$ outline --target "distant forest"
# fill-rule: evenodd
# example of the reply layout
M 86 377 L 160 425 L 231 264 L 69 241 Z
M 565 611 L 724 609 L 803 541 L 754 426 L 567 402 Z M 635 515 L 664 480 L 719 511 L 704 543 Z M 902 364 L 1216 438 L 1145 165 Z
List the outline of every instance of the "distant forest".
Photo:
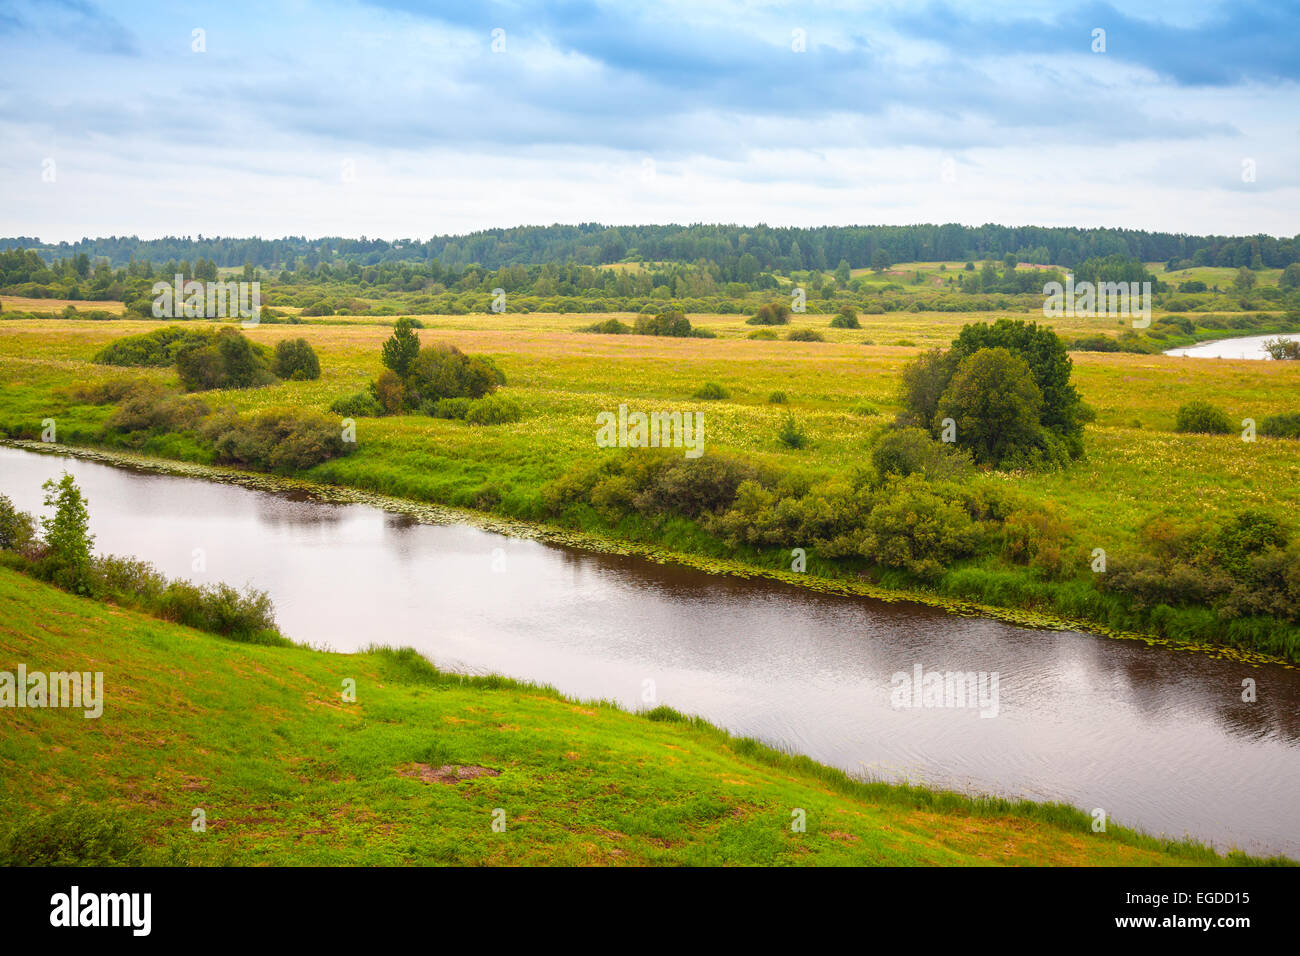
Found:
M 761 272 L 833 269 L 843 259 L 853 268 L 867 268 L 882 261 L 895 262 L 1001 259 L 1010 254 L 1020 261 L 1071 267 L 1088 259 L 1122 255 L 1143 261 L 1202 266 L 1281 268 L 1300 260 L 1300 235 L 1293 238 L 1201 236 L 1107 228 L 934 225 L 793 228 L 723 225 L 653 225 L 612 227 L 591 223 L 578 225 L 525 226 L 435 237 L 426 241 L 331 237 L 240 238 L 174 237 L 144 241 L 133 236 L 100 238 L 50 244 L 31 237 L 0 238 L 0 249 L 34 250 L 48 260 L 84 255 L 120 268 L 133 260 L 165 261 L 207 259 L 222 267 L 250 265 L 272 270 L 314 268 L 322 262 L 378 265 L 382 263 L 439 261 L 444 267 L 477 264 L 490 270 L 507 266 L 575 263 L 594 266 L 625 261 L 715 263 L 728 281 L 750 282 Z

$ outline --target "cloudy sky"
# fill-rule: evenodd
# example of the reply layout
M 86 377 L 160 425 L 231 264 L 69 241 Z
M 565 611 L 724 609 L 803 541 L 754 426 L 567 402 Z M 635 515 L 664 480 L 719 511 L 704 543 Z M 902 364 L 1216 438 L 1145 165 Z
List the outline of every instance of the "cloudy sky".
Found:
M 397 238 L 549 222 L 727 222 L 790 225 L 939 222 L 1109 226 L 1227 234 L 1300 232 L 1300 5 L 1284 2 L 840 3 L 567 0 L 458 3 L 411 0 L 226 0 L 213 4 L 0 0 L 0 234 L 66 240 L 98 235 L 360 235 Z

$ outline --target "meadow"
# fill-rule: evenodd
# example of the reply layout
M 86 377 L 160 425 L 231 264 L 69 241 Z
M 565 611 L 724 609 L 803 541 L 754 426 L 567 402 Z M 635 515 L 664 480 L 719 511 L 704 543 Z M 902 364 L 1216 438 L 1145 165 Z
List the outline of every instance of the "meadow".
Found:
M 490 356 L 508 377 L 504 393 L 521 402 L 525 416 L 517 423 L 481 427 L 419 415 L 357 419 L 355 451 L 302 473 L 313 480 L 538 522 L 549 520 L 544 489 L 563 474 L 628 451 L 595 446 L 596 416 L 626 403 L 631 410 L 703 411 L 707 454 L 720 453 L 819 480 L 850 476 L 868 465 L 871 443 L 898 412 L 901 368 L 923 350 L 947 346 L 964 324 L 1032 314 L 900 312 L 860 316 L 861 330 L 828 328 L 829 315 L 795 314 L 782 330 L 816 329 L 825 342 L 750 339 L 753 330 L 740 316 L 690 315 L 692 324 L 716 336 L 700 339 L 575 332 L 607 314 L 497 314 L 422 316 L 421 343 L 447 343 Z M 1085 432 L 1086 457 L 1061 471 L 991 472 L 993 479 L 1061 510 L 1081 579 L 1087 579 L 1087 555 L 1099 548 L 1111 554 L 1132 546 L 1142 525 L 1155 516 L 1219 521 L 1245 508 L 1259 509 L 1289 524 L 1300 502 L 1300 445 L 1290 439 L 1175 433 L 1178 406 L 1197 399 L 1223 407 L 1232 423 L 1300 409 L 1300 362 L 1203 360 L 1128 353 L 1074 352 L 1074 384 L 1097 415 Z M 158 321 L 128 318 L 109 321 L 49 318 L 5 320 L 0 326 L 0 433 L 37 438 L 46 419 L 55 419 L 59 442 L 93 445 L 111 408 L 78 402 L 75 387 L 127 376 L 174 384 L 171 369 L 125 369 L 92 364 L 94 353 L 114 339 L 159 327 Z M 362 390 L 381 371 L 380 346 L 392 331 L 387 318 L 337 316 L 294 324 L 263 324 L 245 332 L 258 344 L 303 336 L 320 355 L 321 379 L 205 394 L 208 405 L 250 411 L 289 407 L 326 411 L 334 400 Z M 606 522 L 586 515 L 582 532 L 758 567 L 781 567 L 789 553 L 736 549 L 687 520 Z M 988 605 L 1042 612 L 1047 618 L 1087 618 L 1087 608 L 1066 610 L 1029 568 L 998 565 L 976 583 L 947 586 L 946 594 Z M 1064 336 L 1114 331 L 1116 320 L 1078 317 L 1048 323 Z M 203 460 L 199 449 L 166 439 L 144 445 L 144 453 Z M 791 448 L 777 436 L 789 414 L 809 437 L 805 448 Z M 705 401 L 691 396 L 709 381 L 723 386 L 729 397 Z M 812 558 L 809 576 L 840 573 Z M 785 393 L 785 403 L 769 402 L 774 392 Z
M 35 863 L 218 865 L 644 865 L 999 865 L 1198 866 L 1260 862 L 1236 853 L 1223 857 L 1196 843 L 1152 839 L 1116 825 L 1096 834 L 1086 813 L 1062 805 L 1015 802 L 858 781 L 803 757 L 789 756 L 663 707 L 635 715 L 605 703 L 569 700 L 549 689 L 495 677 L 466 677 L 440 672 L 414 653 L 380 649 L 354 654 L 241 644 L 63 592 L 0 567 L 0 660 L 25 662 L 29 671 L 101 671 L 104 675 L 104 713 L 89 720 L 79 710 L 27 708 L 9 711 L 0 744 L 0 865 Z

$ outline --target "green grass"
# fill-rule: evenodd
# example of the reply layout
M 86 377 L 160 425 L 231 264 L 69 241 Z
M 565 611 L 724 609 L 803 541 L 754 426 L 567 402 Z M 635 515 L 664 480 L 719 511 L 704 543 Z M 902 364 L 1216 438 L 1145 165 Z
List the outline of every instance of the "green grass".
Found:
M 555 477 L 605 456 L 636 453 L 595 447 L 595 416 L 626 402 L 632 410 L 703 411 L 706 449 L 819 479 L 844 476 L 867 462 L 873 435 L 899 411 L 896 392 L 901 368 L 921 349 L 947 345 L 965 322 L 994 320 L 999 314 L 895 313 L 861 316 L 862 330 L 828 329 L 826 316 L 794 315 L 790 328 L 818 328 L 828 339 L 825 343 L 750 340 L 743 316 L 691 315 L 692 322 L 719 335 L 714 339 L 581 335 L 572 330 L 605 316 L 518 314 L 422 317 L 421 342 L 444 342 L 491 355 L 509 378 L 504 392 L 524 408 L 521 422 L 485 427 L 415 415 L 358 420 L 356 451 L 306 473 L 313 480 L 533 521 L 546 519 L 541 490 Z M 1300 410 L 1300 363 L 1210 360 L 1113 353 L 1074 353 L 1074 382 L 1098 416 L 1085 432 L 1086 458 L 1065 472 L 999 475 L 1031 498 L 1060 504 L 1070 529 L 1071 553 L 1084 556 L 1097 547 L 1112 555 L 1134 545 L 1141 524 L 1157 514 L 1220 519 L 1246 507 L 1259 508 L 1293 525 L 1300 506 L 1300 444 L 1289 438 L 1181 435 L 1173 431 L 1177 407 L 1194 399 L 1222 406 L 1233 422 Z M 151 321 L 5 320 L 0 329 L 0 432 L 36 436 L 45 418 L 55 418 L 61 443 L 91 444 L 110 409 L 74 402 L 67 390 L 80 384 L 137 373 L 159 382 L 175 381 L 169 370 L 123 370 L 90 364 L 90 358 L 110 340 L 159 327 Z M 379 351 L 391 327 L 342 321 L 330 325 L 262 326 L 246 334 L 267 346 L 285 337 L 307 337 L 321 358 L 320 381 L 282 383 L 262 389 L 204 395 L 209 404 L 251 411 L 286 405 L 325 411 L 335 399 L 355 393 L 380 372 Z M 609 528 L 590 515 L 571 517 L 588 534 L 763 564 L 769 556 L 736 553 L 694 526 L 625 522 Z M 1027 569 L 990 566 L 984 580 L 998 583 L 984 592 L 967 573 L 960 593 L 972 599 L 1019 601 L 1018 609 L 1044 612 L 1083 605 L 1071 595 L 1042 587 Z M 201 448 L 169 437 L 144 448 L 145 453 L 203 461 Z M 1105 319 L 1074 317 L 1054 324 L 1065 335 L 1101 331 Z M 788 411 L 808 437 L 804 448 L 789 447 L 778 437 Z M 715 401 L 691 397 L 704 382 L 717 383 L 729 396 Z M 774 391 L 786 393 L 786 404 L 768 402 Z M 1018 577 L 1018 587 L 1005 587 L 1005 576 Z M 868 340 L 915 345 L 863 345 Z
M 264 647 L 239 644 L 73 596 L 0 567 L 0 669 L 104 671 L 105 710 L 97 721 L 65 709 L 6 710 L 0 740 L 0 861 L 19 862 L 37 837 L 91 831 L 94 860 L 199 865 L 582 864 L 935 865 L 1196 865 L 1257 862 L 1236 854 L 1226 859 L 1197 844 L 1156 840 L 1114 825 L 1094 834 L 1085 813 L 1061 805 L 979 799 L 916 788 L 858 782 L 806 758 L 788 756 L 662 707 L 639 716 L 606 704 L 569 701 L 551 690 L 501 678 L 448 675 L 407 649 L 339 655 L 296 647 Z M 456 782 L 422 781 L 420 766 L 485 767 L 498 773 Z M 791 831 L 794 810 L 806 813 L 806 833 Z M 356 702 L 340 699 L 345 680 L 355 681 Z M 196 808 L 206 813 L 206 832 L 191 829 Z M 505 810 L 505 832 L 491 829 L 496 809 Z

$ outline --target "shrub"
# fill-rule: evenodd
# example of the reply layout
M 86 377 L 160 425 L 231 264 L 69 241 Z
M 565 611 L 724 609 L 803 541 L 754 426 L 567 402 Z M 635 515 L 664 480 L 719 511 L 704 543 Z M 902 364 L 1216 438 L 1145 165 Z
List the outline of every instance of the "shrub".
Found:
M 371 391 L 364 390 L 353 395 L 338 399 L 330 405 L 330 411 L 346 417 L 370 417 L 382 415 L 384 409 Z
M 23 553 L 29 549 L 35 540 L 35 521 L 30 514 L 17 510 L 8 496 L 0 495 L 0 550 Z
M 8 827 L 0 841 L 0 866 L 50 867 L 55 866 L 96 867 L 139 865 L 142 861 L 143 841 L 129 829 L 122 812 L 109 812 L 78 803 L 65 805 L 52 811 L 29 811 L 21 815 Z
M 273 383 L 275 379 L 271 373 L 264 348 L 255 345 L 236 329 L 225 327 L 207 340 L 188 340 L 181 343 L 175 351 L 176 368 L 183 387 L 188 391 L 256 387 Z
M 271 370 L 274 375 L 284 380 L 298 381 L 319 379 L 321 374 L 319 360 L 314 350 L 305 338 L 290 340 L 283 340 L 277 343 Z
M 815 330 L 809 329 L 798 329 L 790 331 L 786 336 L 786 341 L 821 342 L 825 341 L 824 337 L 820 333 Z
M 469 424 L 477 426 L 503 424 L 520 421 L 523 416 L 523 410 L 519 402 L 510 397 L 501 395 L 491 395 L 472 402 L 464 420 Z
M 1178 409 L 1175 430 L 1180 433 L 1226 434 L 1232 430 L 1227 414 L 1220 408 L 1209 403 L 1201 401 L 1195 401 L 1183 405 Z
M 725 388 L 719 384 L 714 382 L 707 382 L 692 393 L 692 397 L 696 399 L 707 400 L 724 400 L 730 398 L 730 392 Z
M 798 424 L 792 413 L 787 412 L 778 432 L 778 437 L 781 442 L 790 448 L 799 449 L 806 447 L 808 440 L 807 435 Z
M 788 324 L 791 313 L 789 306 L 782 302 L 775 302 L 761 305 L 756 311 L 755 315 L 746 320 L 747 324 L 768 326 Z
M 1286 339 L 1279 337 L 1263 342 L 1263 349 L 1268 352 L 1271 358 L 1275 360 L 1300 360 L 1300 339 Z
M 1300 413 L 1292 412 L 1264 417 L 1258 428 L 1258 433 L 1266 436 L 1290 438 L 1300 438 Z
M 212 444 L 217 462 L 260 470 L 284 473 L 308 469 L 326 460 L 346 454 L 350 448 L 343 442 L 341 423 L 312 412 L 290 411 L 270 411 L 242 418 L 229 409 L 207 420 L 203 428 L 204 435 Z
M 748 334 L 747 338 L 759 340 L 776 340 L 778 337 L 776 333 L 770 329 L 765 328 L 756 330 Z
M 153 383 L 142 381 L 135 384 L 121 397 L 119 407 L 105 420 L 104 433 L 138 437 L 134 444 L 139 444 L 146 436 L 196 429 L 210 410 L 204 402 L 196 398 L 183 398 Z
M 634 330 L 636 334 L 660 336 L 681 337 L 690 337 L 694 335 L 690 322 L 682 312 L 673 310 L 658 313 L 653 316 L 643 314 L 637 317 Z
M 474 402 L 471 398 L 441 398 L 428 407 L 428 413 L 432 417 L 454 420 L 465 420 Z
M 197 329 L 185 329 L 179 326 L 168 326 L 150 332 L 118 339 L 101 349 L 93 358 L 94 363 L 119 366 L 164 367 L 174 364 L 177 350 L 185 347 L 200 346 L 209 343 L 214 335 L 210 331 Z
M 971 463 L 969 454 L 957 451 L 952 445 L 935 441 L 926 430 L 915 428 L 904 428 L 888 431 L 880 437 L 871 451 L 871 460 L 880 481 L 884 482 L 893 477 L 903 477 L 918 473 L 931 480 L 960 478 L 970 471 Z
M 1033 567 L 1052 577 L 1060 576 L 1066 569 L 1067 548 L 1069 525 L 1061 508 L 1053 502 L 1044 502 L 1039 510 L 1018 509 L 1007 516 L 1002 527 L 1004 556 L 1013 562 Z
M 787 394 L 783 391 L 778 390 L 773 392 L 769 395 L 767 400 L 769 404 L 788 404 L 788 399 Z
M 488 357 L 480 355 L 467 355 L 453 345 L 438 344 L 422 347 L 412 363 L 406 381 L 405 403 L 418 407 L 424 401 L 458 397 L 481 398 L 505 383 L 505 376 Z
M 955 560 L 973 554 L 979 540 L 979 529 L 960 502 L 951 500 L 917 474 L 891 480 L 868 514 L 862 554 L 886 566 L 901 568 L 924 579 L 938 579 Z
M 384 415 L 399 414 L 406 409 L 408 399 L 406 385 L 396 372 L 386 368 L 370 386 L 373 399 Z
M 615 318 L 611 318 L 604 321 L 578 328 L 576 331 L 584 333 L 617 334 L 628 334 L 633 332 L 633 327 Z
M 830 321 L 830 327 L 834 328 L 855 329 L 861 328 L 856 312 L 850 307 L 846 305 L 841 307 L 838 312 Z
M 871 417 L 879 415 L 879 410 L 872 402 L 860 401 L 853 404 L 849 409 L 852 414 L 864 417 Z

